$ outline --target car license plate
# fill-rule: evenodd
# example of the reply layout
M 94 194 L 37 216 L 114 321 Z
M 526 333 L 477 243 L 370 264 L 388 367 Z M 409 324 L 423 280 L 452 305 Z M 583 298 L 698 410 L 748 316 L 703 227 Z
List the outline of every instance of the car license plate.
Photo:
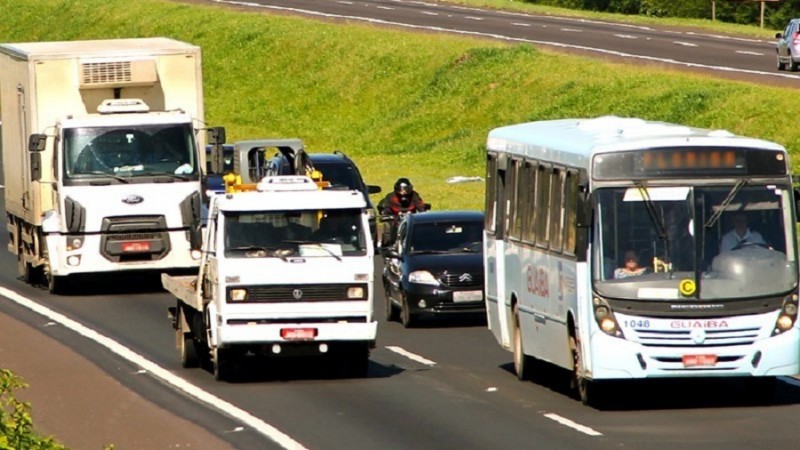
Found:
M 282 328 L 281 331 L 281 337 L 287 340 L 309 340 L 313 339 L 317 336 L 318 332 L 316 328 Z
M 683 355 L 682 360 L 684 367 L 708 367 L 715 366 L 718 360 L 717 355 Z
M 483 291 L 479 290 L 472 291 L 453 291 L 453 302 L 474 302 L 483 300 Z
M 145 252 L 150 250 L 150 243 L 147 241 L 133 241 L 129 242 L 124 242 L 120 245 L 123 252 Z

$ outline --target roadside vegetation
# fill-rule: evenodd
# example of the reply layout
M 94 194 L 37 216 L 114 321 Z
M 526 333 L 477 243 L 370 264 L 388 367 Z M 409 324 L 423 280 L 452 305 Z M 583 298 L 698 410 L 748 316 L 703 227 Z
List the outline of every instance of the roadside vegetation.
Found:
M 19 377 L 9 370 L 0 369 L 0 449 L 5 450 L 61 450 L 66 448 L 50 437 L 40 437 L 34 432 L 31 414 L 31 408 L 29 403 L 18 400 L 14 394 L 19 390 L 28 387 Z
M 0 40 L 7 42 L 151 36 L 167 36 L 197 44 L 203 48 L 206 107 L 208 124 L 227 126 L 229 141 L 267 137 L 302 137 L 310 151 L 341 149 L 355 158 L 368 182 L 389 189 L 398 176 L 408 176 L 435 209 L 482 209 L 483 183 L 447 184 L 446 179 L 455 176 L 483 176 L 485 134 L 492 128 L 509 123 L 545 119 L 607 115 L 634 116 L 727 130 L 781 142 L 793 152 L 800 147 L 800 130 L 789 115 L 776 113 L 793 109 L 794 91 L 738 82 L 722 81 L 654 66 L 648 67 L 615 64 L 518 45 L 440 34 L 413 33 L 358 24 L 348 26 L 290 17 L 232 11 L 215 6 L 158 0 L 30 0 L 7 3 L 0 11 Z
M 794 111 L 796 91 L 714 79 L 658 67 L 626 66 L 517 45 L 431 33 L 412 33 L 354 23 L 350 26 L 291 17 L 239 12 L 212 5 L 154 0 L 0 0 L 0 42 L 12 42 L 165 36 L 193 43 L 203 48 L 206 116 L 209 125 L 226 125 L 229 141 L 273 137 L 300 137 L 311 152 L 343 150 L 356 160 L 368 183 L 381 185 L 387 193 L 396 178 L 407 175 L 434 209 L 483 209 L 483 183 L 447 184 L 450 176 L 483 177 L 485 135 L 494 127 L 523 121 L 608 115 L 633 116 L 729 130 L 733 132 L 778 141 L 795 155 L 800 147 L 800 129 L 787 111 Z M 62 448 L 52 440 L 33 437 L 29 405 L 14 400 L 12 392 L 25 384 L 13 374 L 3 370 L 0 448 Z M 460 0 L 492 6 L 509 3 L 498 0 Z

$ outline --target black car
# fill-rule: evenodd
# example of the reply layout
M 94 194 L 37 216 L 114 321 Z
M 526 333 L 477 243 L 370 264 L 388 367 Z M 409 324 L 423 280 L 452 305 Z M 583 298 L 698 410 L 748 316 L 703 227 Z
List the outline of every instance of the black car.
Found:
M 374 241 L 376 242 L 377 236 L 376 211 L 369 195 L 381 192 L 381 187 L 376 185 L 366 185 L 356 164 L 344 153 L 339 150 L 332 153 L 306 153 L 314 168 L 322 173 L 324 180 L 330 182 L 332 187 L 343 187 L 358 190 L 362 192 L 367 203 L 368 209 L 370 230 Z M 283 153 L 276 153 L 266 164 L 266 175 L 293 175 L 293 164 Z
M 484 291 L 483 240 L 484 214 L 478 211 L 430 211 L 406 215 L 399 227 L 397 239 L 391 247 L 382 249 L 384 260 L 383 282 L 386 300 L 385 311 L 387 321 L 400 319 L 404 327 L 411 327 L 419 315 L 433 315 L 477 313 L 485 313 Z

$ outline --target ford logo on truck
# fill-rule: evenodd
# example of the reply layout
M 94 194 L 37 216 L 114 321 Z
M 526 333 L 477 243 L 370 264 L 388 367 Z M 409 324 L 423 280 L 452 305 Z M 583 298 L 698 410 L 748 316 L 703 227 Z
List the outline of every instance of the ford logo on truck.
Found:
M 144 198 L 138 195 L 132 194 L 127 196 L 122 199 L 122 202 L 128 204 L 137 204 L 143 202 Z

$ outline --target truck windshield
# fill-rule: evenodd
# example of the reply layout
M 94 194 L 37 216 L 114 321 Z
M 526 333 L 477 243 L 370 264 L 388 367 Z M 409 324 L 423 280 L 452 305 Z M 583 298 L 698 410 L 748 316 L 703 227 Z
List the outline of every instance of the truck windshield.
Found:
M 111 179 L 108 175 L 131 178 L 131 182 L 136 182 L 135 177 L 148 182 L 155 176 L 165 176 L 173 180 L 191 180 L 198 179 L 199 173 L 194 141 L 191 126 L 187 124 L 162 124 L 122 128 L 100 127 L 69 128 L 64 130 L 64 179 L 73 181 L 98 178 Z
M 362 224 L 362 209 L 330 209 L 328 210 L 305 210 L 257 212 L 224 212 L 224 220 L 225 258 L 273 257 L 285 259 L 292 257 L 333 257 L 338 259 L 344 256 L 361 256 L 366 254 L 367 241 Z
M 600 189 L 595 194 L 597 211 L 593 239 L 594 286 L 598 293 L 614 298 L 649 300 L 712 300 L 739 299 L 784 294 L 794 289 L 798 282 L 795 228 L 792 211 L 793 193 L 790 185 L 782 186 L 759 184 L 745 179 L 728 185 L 708 186 L 647 187 L 643 186 Z

